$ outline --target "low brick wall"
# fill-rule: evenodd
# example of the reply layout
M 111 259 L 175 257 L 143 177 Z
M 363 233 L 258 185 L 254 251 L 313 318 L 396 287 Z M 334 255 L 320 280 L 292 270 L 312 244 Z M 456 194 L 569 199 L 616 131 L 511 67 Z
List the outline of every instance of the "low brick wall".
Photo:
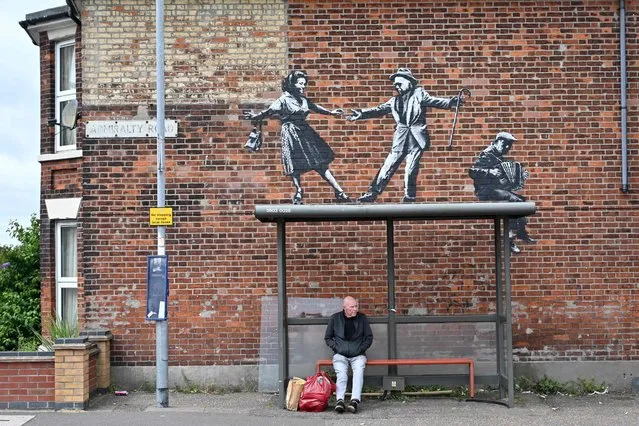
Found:
M 55 408 L 55 352 L 0 352 L 0 409 L 50 409 Z
M 110 362 L 111 342 L 113 337 L 110 331 L 106 330 L 87 330 L 80 333 L 84 336 L 88 337 L 89 341 L 96 344 L 98 352 L 95 362 L 95 368 L 91 368 L 90 371 L 96 375 L 90 378 L 91 383 L 89 387 L 93 390 L 96 390 L 100 393 L 106 393 L 111 382 L 111 369 Z M 92 384 L 94 380 L 96 384 Z
M 55 409 L 82 409 L 86 408 L 91 394 L 97 389 L 96 382 L 96 362 L 98 351 L 96 344 L 89 341 L 88 337 L 57 339 L 54 346 L 55 356 Z
M 109 331 L 97 330 L 82 333 L 82 337 L 69 339 L 56 339 L 53 352 L 0 352 L 0 409 L 85 409 L 91 395 L 98 391 L 106 391 L 110 384 L 110 343 L 112 336 Z

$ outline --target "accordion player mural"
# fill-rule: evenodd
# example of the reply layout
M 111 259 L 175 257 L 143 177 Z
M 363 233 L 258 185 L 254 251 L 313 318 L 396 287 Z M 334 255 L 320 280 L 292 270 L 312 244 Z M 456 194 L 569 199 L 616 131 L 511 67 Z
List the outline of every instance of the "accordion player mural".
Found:
M 525 197 L 513 192 L 522 189 L 529 175 L 520 163 L 508 160 L 505 156 L 510 150 L 513 144 L 517 139 L 511 134 L 507 132 L 499 132 L 491 144 L 481 152 L 470 169 L 469 173 L 474 182 L 475 194 L 480 201 L 498 201 L 521 202 L 526 201 Z M 528 244 L 533 244 L 537 242 L 529 235 L 526 229 L 527 221 L 525 217 L 510 221 L 510 244 L 512 253 L 519 253 L 521 250 L 516 243 L 516 238 Z

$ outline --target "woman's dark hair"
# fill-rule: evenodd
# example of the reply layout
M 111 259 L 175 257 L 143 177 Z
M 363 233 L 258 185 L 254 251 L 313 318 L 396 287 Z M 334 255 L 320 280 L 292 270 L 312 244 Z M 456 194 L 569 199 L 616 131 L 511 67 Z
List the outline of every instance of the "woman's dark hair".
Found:
M 291 71 L 287 77 L 283 78 L 282 83 L 282 91 L 290 92 L 294 92 L 294 86 L 299 78 L 304 78 L 308 84 L 308 78 L 307 74 L 303 71 L 299 70 L 295 70 Z

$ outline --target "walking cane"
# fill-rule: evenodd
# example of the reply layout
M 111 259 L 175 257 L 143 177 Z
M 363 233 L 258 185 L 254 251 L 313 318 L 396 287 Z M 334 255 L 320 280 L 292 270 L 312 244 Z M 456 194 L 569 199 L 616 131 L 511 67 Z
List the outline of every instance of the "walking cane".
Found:
M 464 88 L 460 89 L 457 96 L 458 97 L 458 101 L 455 108 L 455 112 L 452 129 L 449 140 L 448 146 L 448 150 L 452 150 L 453 144 L 453 138 L 458 118 L 458 115 L 460 107 L 460 102 L 463 94 L 466 94 L 469 99 L 471 96 L 471 92 L 468 88 Z

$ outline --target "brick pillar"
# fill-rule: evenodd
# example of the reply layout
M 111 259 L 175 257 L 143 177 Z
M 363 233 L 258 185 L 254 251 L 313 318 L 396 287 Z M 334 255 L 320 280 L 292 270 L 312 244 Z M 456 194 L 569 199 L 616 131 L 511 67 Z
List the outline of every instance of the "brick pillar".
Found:
M 109 330 L 104 330 L 86 330 L 80 333 L 79 335 L 88 337 L 89 341 L 95 343 L 98 349 L 96 368 L 97 366 L 97 391 L 100 393 L 107 393 L 110 385 L 110 347 L 113 336 Z
M 79 338 L 68 338 L 56 339 L 55 343 L 53 347 L 55 354 L 55 405 L 56 409 L 77 409 L 84 410 L 89 400 L 90 390 L 90 357 L 97 349 L 96 344 L 88 341 L 88 337 L 81 337 Z

